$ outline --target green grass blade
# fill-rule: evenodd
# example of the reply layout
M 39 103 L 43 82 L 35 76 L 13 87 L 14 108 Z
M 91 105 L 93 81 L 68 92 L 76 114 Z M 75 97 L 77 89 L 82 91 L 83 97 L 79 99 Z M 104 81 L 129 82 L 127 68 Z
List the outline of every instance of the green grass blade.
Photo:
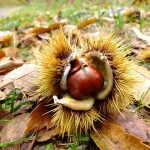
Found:
M 4 148 L 12 145 L 18 144 L 23 142 L 27 142 L 33 139 L 35 137 L 33 136 L 32 136 L 28 138 L 24 138 L 23 140 L 16 140 L 8 142 L 6 142 L 2 144 L 0 144 L 0 147 Z

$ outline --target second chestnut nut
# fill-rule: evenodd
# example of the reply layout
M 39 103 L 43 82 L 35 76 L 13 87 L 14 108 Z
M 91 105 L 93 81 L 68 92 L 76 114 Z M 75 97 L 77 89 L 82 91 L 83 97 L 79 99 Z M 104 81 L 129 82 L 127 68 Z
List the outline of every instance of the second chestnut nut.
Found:
M 70 95 L 76 99 L 81 100 L 87 98 L 91 96 L 93 96 L 97 93 L 103 88 L 104 84 L 104 78 L 101 72 L 93 66 L 84 64 L 84 63 L 77 59 L 71 64 L 71 69 L 68 78 L 67 83 Z

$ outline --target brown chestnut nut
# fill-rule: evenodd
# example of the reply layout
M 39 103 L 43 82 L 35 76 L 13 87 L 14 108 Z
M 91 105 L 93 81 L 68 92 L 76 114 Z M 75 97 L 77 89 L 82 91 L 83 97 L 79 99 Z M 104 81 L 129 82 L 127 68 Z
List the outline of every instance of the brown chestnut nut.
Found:
M 102 74 L 99 70 L 92 66 L 88 65 L 80 65 L 83 63 L 76 61 L 72 68 L 71 68 L 69 77 L 67 82 L 69 91 L 72 96 L 73 97 L 80 100 L 80 99 L 84 99 L 94 95 L 99 92 L 102 88 L 104 84 L 104 79 Z M 74 69 L 75 68 L 77 69 Z
M 69 75 L 73 74 L 75 72 L 81 69 L 81 67 L 83 64 L 83 62 L 77 59 L 75 59 L 71 64 L 71 69 L 69 73 Z

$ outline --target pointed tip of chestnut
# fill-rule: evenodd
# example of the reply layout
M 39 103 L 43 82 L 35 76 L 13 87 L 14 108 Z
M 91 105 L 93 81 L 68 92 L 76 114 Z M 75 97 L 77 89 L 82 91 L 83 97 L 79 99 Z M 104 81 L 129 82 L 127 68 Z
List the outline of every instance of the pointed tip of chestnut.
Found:
M 99 70 L 92 66 L 88 65 L 86 65 L 82 67 L 81 62 L 77 62 L 76 60 L 75 65 L 73 65 L 70 71 L 71 73 L 69 77 L 68 78 L 68 85 L 69 91 L 72 96 L 77 99 L 83 99 L 87 98 L 91 96 L 93 96 L 99 92 L 103 87 L 104 83 L 104 79 L 102 74 Z

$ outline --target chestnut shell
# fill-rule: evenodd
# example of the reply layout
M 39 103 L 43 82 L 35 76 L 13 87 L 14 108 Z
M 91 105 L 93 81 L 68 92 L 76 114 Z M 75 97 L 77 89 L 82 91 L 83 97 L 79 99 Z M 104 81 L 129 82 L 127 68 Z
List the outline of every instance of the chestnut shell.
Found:
M 71 68 L 69 77 L 68 78 L 67 82 L 69 91 L 73 98 L 80 100 L 87 98 L 91 96 L 93 96 L 100 91 L 103 87 L 104 83 L 104 79 L 102 74 L 99 70 L 92 66 L 88 65 L 86 65 L 82 67 L 81 66 L 82 63 L 76 61 L 72 68 Z

